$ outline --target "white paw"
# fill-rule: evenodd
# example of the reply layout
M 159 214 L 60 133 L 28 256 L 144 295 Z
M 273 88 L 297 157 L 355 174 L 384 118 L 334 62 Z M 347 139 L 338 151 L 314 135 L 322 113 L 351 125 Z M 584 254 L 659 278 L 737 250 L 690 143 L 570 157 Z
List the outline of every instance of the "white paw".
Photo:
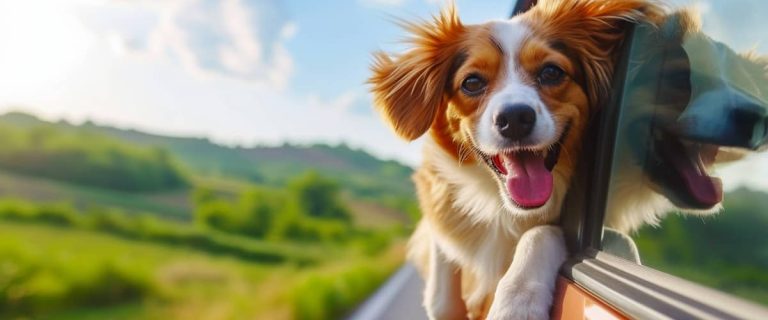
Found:
M 552 301 L 552 289 L 543 284 L 530 283 L 506 285 L 498 288 L 497 292 L 488 314 L 487 320 L 545 320 L 549 319 L 550 309 Z
M 436 305 L 426 306 L 426 309 L 429 319 L 438 320 L 463 320 L 467 319 L 467 311 L 463 304 L 440 304 Z

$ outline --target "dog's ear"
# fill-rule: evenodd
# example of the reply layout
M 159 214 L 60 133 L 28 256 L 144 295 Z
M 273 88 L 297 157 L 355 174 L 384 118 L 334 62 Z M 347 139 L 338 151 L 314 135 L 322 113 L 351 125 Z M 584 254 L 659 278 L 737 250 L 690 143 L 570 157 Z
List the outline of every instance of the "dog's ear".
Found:
M 407 140 L 413 140 L 424 134 L 432 124 L 438 112 L 445 109 L 450 74 L 457 54 L 460 40 L 466 29 L 459 20 L 454 6 L 450 5 L 431 21 L 423 21 L 416 23 L 400 21 L 400 25 L 406 29 L 411 35 L 407 42 L 412 47 L 402 55 L 391 57 L 381 51 L 374 54 L 374 62 L 371 68 L 373 74 L 368 81 L 371 85 L 376 107 L 398 135 Z
M 599 107 L 607 100 L 617 57 L 625 35 L 626 26 L 630 23 L 647 22 L 655 25 L 661 20 L 663 9 L 652 0 L 540 0 L 531 10 L 529 23 L 537 26 L 534 30 L 563 48 L 577 61 L 583 71 L 581 77 L 590 102 L 590 106 Z

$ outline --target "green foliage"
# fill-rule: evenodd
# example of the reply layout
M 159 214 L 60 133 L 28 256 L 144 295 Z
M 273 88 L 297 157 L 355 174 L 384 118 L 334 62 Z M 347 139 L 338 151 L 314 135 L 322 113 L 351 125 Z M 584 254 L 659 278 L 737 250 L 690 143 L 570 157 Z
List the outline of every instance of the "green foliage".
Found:
M 292 194 L 302 213 L 311 217 L 337 219 L 346 221 L 350 220 L 350 215 L 348 210 L 342 203 L 339 197 L 339 188 L 337 184 L 331 180 L 323 177 L 315 171 L 311 171 L 290 182 L 288 189 Z
M 293 305 L 294 319 L 305 320 L 339 319 L 349 312 L 383 283 L 395 267 L 390 264 L 377 264 L 364 262 L 339 272 L 310 275 L 293 290 Z
M 301 269 L 291 265 L 273 265 L 230 257 L 224 258 L 197 252 L 180 251 L 161 242 L 128 240 L 110 233 L 53 226 L 0 222 L 0 294 L 0 318 L 135 319 L 200 318 L 315 319 L 337 319 L 346 314 L 373 292 L 402 261 L 402 250 L 381 250 L 376 256 L 362 256 L 347 247 L 323 247 L 322 263 Z M 297 249 L 306 250 L 312 247 L 302 243 Z M 121 316 L 126 310 L 130 316 Z
M 232 206 L 225 200 L 217 199 L 201 203 L 200 203 L 195 210 L 195 220 L 201 225 L 225 231 L 235 231 L 239 229 Z
M 203 187 L 198 187 L 193 190 L 192 195 L 192 200 L 195 206 L 199 206 L 203 204 L 217 199 L 217 197 L 213 190 Z
M 366 152 L 343 144 L 332 146 L 320 144 L 306 145 L 257 146 L 252 148 L 218 146 L 207 139 L 163 136 L 97 125 L 90 122 L 80 125 L 73 125 L 66 122 L 50 123 L 28 114 L 16 112 L 0 116 L 0 169 L 116 190 L 137 191 L 152 191 L 177 188 L 189 184 L 176 165 L 176 159 L 195 175 L 218 179 L 232 179 L 279 188 L 284 188 L 301 175 L 316 171 L 327 177 L 332 177 L 337 189 L 358 199 L 368 201 L 417 217 L 418 211 L 414 205 L 402 210 L 405 202 L 415 203 L 413 188 L 410 178 L 412 169 L 395 161 L 378 159 Z M 122 202 L 121 207 L 139 203 L 147 210 L 154 212 L 169 209 L 180 216 L 178 208 L 166 208 L 168 203 L 152 203 L 150 207 L 134 199 L 110 198 L 110 202 Z M 2 161 L 3 153 L 18 153 L 27 158 L 23 161 Z
M 339 221 L 314 218 L 310 217 L 301 217 L 290 215 L 286 215 L 277 220 L 273 230 L 270 233 L 270 239 L 277 241 L 283 241 L 324 242 L 340 242 L 349 239 L 351 235 L 351 226 L 345 223 Z
M 309 242 L 313 241 L 332 242 L 344 241 L 350 238 L 353 232 L 350 222 L 351 218 L 349 210 L 341 201 L 337 184 L 315 172 L 310 172 L 293 180 L 287 190 L 282 190 L 263 188 L 252 188 L 240 194 L 237 200 L 233 202 L 204 189 L 195 190 L 193 198 L 196 206 L 194 219 L 201 225 L 226 232 L 279 241 L 295 240 Z
M 291 261 L 304 265 L 312 263 L 314 259 L 310 257 L 292 254 L 289 261 L 289 254 L 277 248 L 249 245 L 250 241 L 239 239 L 232 241 L 230 236 L 218 235 L 214 232 L 210 232 L 180 223 L 162 220 L 150 215 L 128 214 L 115 209 L 93 208 L 86 214 L 79 214 L 67 205 L 35 205 L 20 200 L 8 199 L 1 199 L 0 204 L 0 220 L 41 223 L 107 232 L 114 235 L 130 239 L 149 241 L 169 245 L 190 248 L 215 254 L 222 254 L 234 256 L 244 260 L 266 263 L 277 263 Z
M 240 198 L 237 209 L 238 215 L 238 220 L 242 233 L 252 236 L 260 238 L 266 237 L 272 227 L 280 214 L 281 208 L 285 207 L 285 200 L 283 195 L 276 191 L 257 189 L 254 188 L 243 193 Z
M 187 184 L 186 179 L 168 152 L 162 149 L 136 146 L 99 134 L 81 130 L 62 130 L 53 125 L 44 123 L 38 126 L 23 128 L 0 125 L 0 168 L 26 174 L 117 190 L 136 191 L 148 191 L 180 188 Z
M 15 221 L 36 221 L 59 225 L 75 225 L 82 224 L 83 220 L 70 205 L 62 203 L 60 204 L 45 204 L 36 206 L 21 200 L 13 199 L 0 200 L 0 218 Z
M 646 227 L 634 239 L 640 251 L 644 264 L 709 286 L 768 304 L 768 275 L 764 271 L 768 266 L 768 251 L 764 248 L 768 240 L 768 212 L 768 195 L 762 192 L 740 189 L 725 195 L 724 210 L 713 217 L 702 217 L 675 215 L 666 218 L 659 228 Z
M 379 254 L 391 245 L 393 239 L 395 239 L 397 235 L 401 233 L 400 230 L 395 229 L 391 230 L 375 230 L 364 231 L 357 237 L 358 241 L 357 243 L 365 254 L 369 256 L 373 256 Z
M 414 190 L 410 180 L 411 168 L 391 160 L 381 160 L 364 151 L 352 148 L 344 144 L 332 146 L 322 144 L 310 145 L 300 145 L 284 144 L 280 146 L 259 146 L 251 148 L 231 147 L 217 145 L 205 138 L 188 138 L 154 135 L 136 131 L 120 129 L 88 123 L 78 126 L 62 122 L 53 124 L 40 120 L 31 115 L 20 113 L 9 113 L 0 117 L 0 127 L 29 128 L 42 125 L 51 126 L 62 132 L 85 132 L 127 143 L 147 147 L 159 147 L 169 151 L 172 155 L 187 167 L 202 175 L 232 178 L 282 187 L 297 176 L 308 171 L 316 170 L 333 177 L 345 191 L 370 200 L 379 200 L 382 195 L 393 196 L 413 199 Z
M 103 307 L 133 301 L 137 301 L 156 292 L 147 273 L 136 266 L 123 261 L 111 260 L 93 262 L 85 269 L 69 261 L 33 253 L 33 250 L 24 250 L 25 246 L 13 243 L 0 242 L 0 254 L 3 258 L 0 262 L 0 317 L 24 315 L 47 314 L 73 306 Z
M 24 114 L 11 114 L 0 117 L 0 193 L 34 200 L 0 199 L 0 310 L 0 318 L 39 318 L 71 312 L 77 320 L 84 310 L 106 309 L 100 318 L 114 318 L 112 311 L 128 306 L 162 319 L 179 313 L 152 313 L 181 297 L 189 298 L 186 291 L 198 290 L 199 283 L 186 287 L 190 277 L 187 259 L 173 272 L 143 263 L 147 251 L 161 251 L 161 256 L 202 257 L 247 270 L 236 276 L 202 272 L 199 277 L 212 282 L 181 311 L 193 315 L 196 308 L 241 299 L 230 315 L 234 318 L 254 318 L 240 310 L 269 310 L 267 314 L 290 315 L 293 309 L 297 318 L 327 319 L 341 317 L 372 292 L 401 261 L 401 252 L 388 260 L 379 259 L 401 230 L 364 230 L 354 225 L 346 200 L 355 208 L 360 202 L 380 204 L 418 216 L 409 179 L 411 169 L 393 161 L 382 161 L 363 151 L 343 145 L 328 145 L 233 148 L 216 145 L 206 139 L 165 137 L 89 124 L 77 126 L 63 122 L 48 123 Z M 190 184 L 177 166 L 174 157 L 193 172 L 195 182 L 212 188 L 182 188 Z M 285 305 L 276 311 L 252 302 L 254 297 Z M 263 283 L 276 282 L 263 291 L 244 292 L 242 288 Z M 225 299 L 216 294 L 231 289 Z M 60 242 L 65 238 L 77 238 L 71 242 Z M 155 192 L 183 187 L 173 192 Z M 172 215 L 178 220 L 162 219 Z M 263 183 L 256 188 L 251 182 Z

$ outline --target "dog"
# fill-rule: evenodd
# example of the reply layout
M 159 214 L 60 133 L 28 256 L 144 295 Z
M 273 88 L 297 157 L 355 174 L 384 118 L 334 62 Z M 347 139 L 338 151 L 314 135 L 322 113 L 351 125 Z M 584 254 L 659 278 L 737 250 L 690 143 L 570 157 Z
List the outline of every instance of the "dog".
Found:
M 655 21 L 662 11 L 652 0 L 541 0 L 528 11 L 507 20 L 468 25 L 461 23 L 454 6 L 450 5 L 431 21 L 401 23 L 410 34 L 410 49 L 400 55 L 390 56 L 382 52 L 375 53 L 370 80 L 376 108 L 397 134 L 408 141 L 424 136 L 423 163 L 413 176 L 423 216 L 409 242 L 408 259 L 417 266 L 426 283 L 423 302 L 430 319 L 548 319 L 557 273 L 567 254 L 561 230 L 556 226 L 562 201 L 573 174 L 587 123 L 607 100 L 618 53 L 624 39 L 625 25 L 640 21 Z
M 635 42 L 626 83 L 625 109 L 619 128 L 615 165 L 605 222 L 606 226 L 624 233 L 633 233 L 645 224 L 656 225 L 668 214 L 675 211 L 702 216 L 713 215 L 722 209 L 723 192 L 720 179 L 712 174 L 714 166 L 742 159 L 747 153 L 764 151 L 768 142 L 768 59 L 752 54 L 739 54 L 726 45 L 709 37 L 702 32 L 698 14 L 693 9 L 683 9 L 665 16 L 657 26 L 640 26 L 635 33 Z

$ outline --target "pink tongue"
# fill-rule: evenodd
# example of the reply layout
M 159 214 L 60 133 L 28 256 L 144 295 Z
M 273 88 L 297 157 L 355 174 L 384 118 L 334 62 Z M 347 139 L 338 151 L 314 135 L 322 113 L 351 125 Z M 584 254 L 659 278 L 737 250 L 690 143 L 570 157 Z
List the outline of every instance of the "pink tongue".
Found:
M 703 206 L 708 207 L 713 207 L 722 200 L 722 187 L 719 179 L 708 176 L 700 167 L 704 165 L 700 163 L 693 164 L 682 155 L 677 154 L 671 157 L 673 167 L 678 171 L 691 196 Z
M 712 163 L 717 153 L 717 149 L 710 147 L 695 151 L 693 156 L 688 155 L 685 148 L 675 140 L 668 140 L 667 143 L 662 143 L 660 151 L 665 154 L 665 158 L 670 160 L 672 166 L 679 175 L 683 182 L 690 196 L 703 208 L 710 208 L 722 201 L 722 186 L 721 182 L 718 178 L 710 177 L 706 172 L 704 168 L 705 162 Z
M 720 191 L 719 182 L 713 178 L 696 171 L 699 171 L 689 167 L 681 171 L 683 179 L 692 196 L 702 205 L 709 207 L 713 207 L 722 200 L 722 192 Z
M 551 172 L 546 168 L 543 156 L 538 156 L 532 153 L 526 152 L 520 152 L 504 156 L 504 163 L 508 172 L 506 186 L 511 197 L 514 202 L 522 207 L 533 208 L 542 206 L 547 202 L 551 195 L 553 186 L 553 178 Z

